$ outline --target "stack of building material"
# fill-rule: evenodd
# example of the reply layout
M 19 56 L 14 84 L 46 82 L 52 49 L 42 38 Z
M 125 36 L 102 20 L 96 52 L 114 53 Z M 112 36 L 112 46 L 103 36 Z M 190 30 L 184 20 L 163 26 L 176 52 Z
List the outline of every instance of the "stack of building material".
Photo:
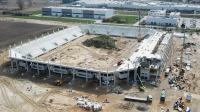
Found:
M 77 105 L 81 108 L 83 108 L 87 110 L 97 111 L 101 111 L 102 109 L 102 105 L 96 102 L 89 101 L 88 99 L 84 98 L 80 97 L 82 98 L 77 97 L 76 99 L 77 101 Z

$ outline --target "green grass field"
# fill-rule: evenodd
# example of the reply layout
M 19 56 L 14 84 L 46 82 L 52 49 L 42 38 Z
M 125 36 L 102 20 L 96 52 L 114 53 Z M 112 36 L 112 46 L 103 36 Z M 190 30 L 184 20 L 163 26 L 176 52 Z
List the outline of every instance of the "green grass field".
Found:
M 66 23 L 93 23 L 96 21 L 92 20 L 78 19 L 74 18 L 70 18 L 56 17 L 48 17 L 44 16 L 46 17 L 40 16 L 36 16 L 32 15 L 34 16 L 10 16 L 14 18 L 29 19 L 41 20 L 52 21 L 56 21 Z
M 106 19 L 102 22 L 109 23 L 123 24 L 133 24 L 137 22 L 138 20 L 138 16 L 126 15 L 117 15 L 113 17 L 108 19 Z
M 116 12 L 116 14 L 123 15 L 136 15 L 134 16 L 138 15 L 138 11 L 128 11 L 122 10 L 118 10 L 114 12 Z M 143 16 L 147 16 L 148 15 L 148 11 L 141 11 L 141 15 Z
M 42 11 L 40 10 L 36 10 L 38 11 L 32 11 L 28 13 L 31 13 L 33 15 L 37 15 L 42 13 Z
M 83 46 L 84 45 L 88 47 L 92 47 L 92 46 L 96 48 L 111 49 L 116 49 L 116 43 L 115 45 L 116 40 L 108 36 L 104 35 L 102 35 L 89 39 L 87 39 L 87 40 L 83 42 Z

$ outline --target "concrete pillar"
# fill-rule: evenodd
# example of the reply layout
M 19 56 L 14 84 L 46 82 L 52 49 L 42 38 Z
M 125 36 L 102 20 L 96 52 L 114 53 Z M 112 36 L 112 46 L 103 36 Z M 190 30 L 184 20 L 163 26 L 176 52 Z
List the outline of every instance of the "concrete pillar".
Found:
M 62 80 L 63 76 L 61 65 L 60 67 L 60 73 L 61 78 Z
M 129 77 L 130 73 L 128 72 L 130 72 L 129 65 L 128 63 L 128 67 L 127 80 L 127 84 L 129 84 Z
M 39 76 L 40 74 L 39 67 L 39 63 L 37 63 L 37 72 Z
M 16 59 L 16 62 L 17 72 L 19 69 L 18 61 Z
M 74 69 L 72 70 L 73 74 L 73 79 L 71 80 L 75 80 L 75 70 Z
M 130 71 L 128 69 L 127 78 L 127 84 L 129 84 L 130 78 L 129 79 L 130 75 Z
M 134 69 L 134 83 L 137 83 L 137 79 L 136 81 L 138 74 L 137 73 L 137 69 Z
M 88 82 L 88 73 L 86 69 L 86 82 Z
M 159 75 L 160 69 L 160 67 L 158 71 L 157 69 L 156 78 L 156 82 Z
M 48 67 L 49 77 L 51 77 L 51 73 L 50 66 L 48 63 Z
M 107 79 L 106 77 L 107 81 L 106 86 L 108 86 L 108 81 L 109 83 L 108 76 L 108 71 L 107 73 Z
M 99 71 L 99 85 L 102 86 L 101 81 L 102 83 L 101 78 L 101 73 Z
M 11 68 L 13 72 L 14 69 L 13 60 L 11 58 Z
M 63 77 L 61 64 L 61 54 L 59 54 L 60 64 L 60 70 L 61 80 Z
M 114 86 L 116 86 L 116 73 L 113 73 L 114 81 Z
M 29 68 L 27 60 L 26 62 L 26 67 L 27 73 L 29 70 Z

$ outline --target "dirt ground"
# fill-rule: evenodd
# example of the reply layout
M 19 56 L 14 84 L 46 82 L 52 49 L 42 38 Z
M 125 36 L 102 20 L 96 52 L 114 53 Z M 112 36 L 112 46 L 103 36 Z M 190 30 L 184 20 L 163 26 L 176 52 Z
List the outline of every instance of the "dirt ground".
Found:
M 181 90 L 177 89 L 177 87 L 170 87 L 170 85 L 168 83 L 168 79 L 166 78 L 161 78 L 162 83 L 158 89 L 157 87 L 155 91 L 160 91 L 165 88 L 167 96 L 166 103 L 162 104 L 159 101 L 159 97 L 160 93 L 156 92 L 152 92 L 153 96 L 155 96 L 156 100 L 154 100 L 151 107 L 151 111 L 154 112 L 160 112 L 163 108 L 163 110 L 170 109 L 170 112 L 173 111 L 172 106 L 173 108 L 173 103 L 178 99 L 176 98 L 181 97 L 185 98 L 188 92 L 190 92 L 193 98 L 191 103 L 186 103 L 185 101 L 185 105 L 190 107 L 193 112 L 198 112 L 200 108 L 199 109 L 200 102 L 199 104 L 200 98 L 200 83 L 199 66 L 200 68 L 199 61 L 200 52 L 199 50 L 200 46 L 199 41 L 200 43 L 199 35 L 198 35 L 195 33 L 194 33 L 187 38 L 186 39 L 186 43 L 193 43 L 195 44 L 191 46 L 184 50 L 183 60 L 188 60 L 191 62 L 191 66 L 190 70 L 186 70 L 184 76 L 185 83 L 182 83 L 181 86 L 185 87 Z M 184 39 L 173 37 L 173 52 L 171 58 L 172 59 L 168 61 L 171 62 L 170 65 L 174 65 L 177 61 L 179 57 L 179 60 L 181 55 L 181 51 L 183 40 Z M 173 69 L 177 72 L 173 72 L 173 73 L 178 74 L 177 69 L 179 68 L 173 66 Z
M 124 59 L 128 59 L 132 54 L 129 52 L 137 50 L 138 44 L 138 43 L 136 39 L 127 38 L 113 37 L 112 38 L 116 39 L 116 45 L 117 49 L 108 50 L 106 49 L 100 49 L 93 47 L 87 47 L 82 44 L 82 42 L 83 42 L 87 39 L 95 37 L 95 35 L 86 35 L 82 37 L 81 37 L 54 50 L 37 58 L 37 59 L 45 61 L 51 60 L 52 63 L 54 63 L 72 66 L 77 67 L 91 68 L 93 69 L 106 71 L 108 68 L 108 71 L 113 70 L 115 70 L 118 66 L 117 67 L 117 62 Z
M 186 43 L 190 43 L 193 45 L 189 45 L 185 50 L 184 48 L 184 54 L 183 59 L 184 63 L 190 63 L 191 65 L 188 70 L 185 66 L 185 64 L 183 64 L 185 70 L 185 74 L 184 75 L 185 79 L 187 79 L 184 86 L 185 87 L 184 89 L 185 91 L 189 91 L 193 93 L 198 94 L 200 93 L 200 73 L 199 75 L 200 69 L 199 71 L 200 63 L 199 57 L 200 55 L 200 42 L 199 35 L 195 33 L 196 34 L 189 35 L 189 38 L 186 38 Z M 181 53 L 180 52 L 181 49 L 180 44 L 183 40 L 179 38 L 175 38 L 176 43 L 174 55 L 175 57 L 174 62 L 176 62 L 180 56 Z
M 53 5 L 57 6 L 55 5 L 60 5 L 61 1 L 61 0 L 57 2 L 50 2 L 50 0 L 31 0 L 32 2 L 32 6 L 30 6 L 28 1 L 30 0 L 24 0 L 24 8 L 26 8 L 22 10 L 27 11 L 41 10 L 41 8 L 45 6 Z M 0 4 L 0 9 L 11 9 L 18 8 L 17 1 L 18 0 L 6 0 L 8 1 L 7 4 Z
M 58 26 L 46 25 L 33 24 L 29 23 L 17 22 L 12 22 L 0 21 L 0 49 L 2 49 L 6 47 L 9 47 L 9 45 L 18 44 L 25 41 L 28 41 L 28 39 L 34 39 L 36 35 L 41 35 L 41 34 L 46 32 L 51 31 L 54 29 L 60 28 Z

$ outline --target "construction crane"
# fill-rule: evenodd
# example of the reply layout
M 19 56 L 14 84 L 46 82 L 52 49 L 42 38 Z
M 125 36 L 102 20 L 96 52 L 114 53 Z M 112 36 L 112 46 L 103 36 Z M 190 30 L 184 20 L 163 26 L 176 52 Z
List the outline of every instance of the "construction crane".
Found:
M 141 11 L 139 9 L 138 14 L 138 21 L 139 19 L 138 28 L 138 42 L 141 42 L 143 39 L 141 33 L 141 26 L 140 22 L 141 18 Z
M 136 77 L 138 78 L 139 84 L 139 90 L 141 91 L 145 91 L 145 87 L 142 81 L 140 76 L 139 75 L 140 70 L 141 72 L 141 67 L 138 67 L 137 70 Z M 129 60 L 134 67 L 134 62 L 132 62 L 129 58 L 128 60 L 128 62 Z M 137 60 L 138 60 L 138 59 L 137 58 Z
M 182 76 L 184 72 L 183 69 L 183 58 L 184 52 L 185 38 L 185 25 L 184 21 L 182 25 L 181 26 L 183 34 L 184 33 L 182 46 L 181 50 L 181 54 L 180 57 L 181 55 L 180 59 L 179 70 L 179 76 Z

